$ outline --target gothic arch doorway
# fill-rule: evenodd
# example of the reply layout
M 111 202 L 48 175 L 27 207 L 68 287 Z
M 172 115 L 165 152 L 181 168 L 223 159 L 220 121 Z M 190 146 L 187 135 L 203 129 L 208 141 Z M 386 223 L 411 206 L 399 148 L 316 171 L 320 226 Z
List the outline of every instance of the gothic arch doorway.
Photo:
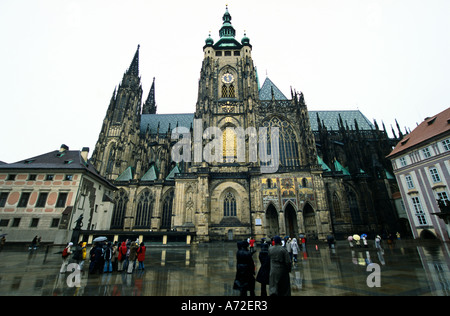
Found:
M 307 237 L 312 238 L 316 238 L 317 236 L 317 228 L 315 216 L 315 213 L 312 207 L 308 202 L 304 207 L 303 212 L 305 230 Z
M 297 236 L 298 234 L 298 227 L 296 210 L 295 209 L 291 203 L 288 203 L 286 207 L 284 212 L 285 216 L 285 221 L 286 235 L 291 237 L 292 238 Z
M 279 228 L 278 213 L 276 209 L 273 205 L 274 204 L 270 204 L 267 208 L 266 213 L 266 232 L 269 237 L 273 237 L 277 235 L 279 235 Z

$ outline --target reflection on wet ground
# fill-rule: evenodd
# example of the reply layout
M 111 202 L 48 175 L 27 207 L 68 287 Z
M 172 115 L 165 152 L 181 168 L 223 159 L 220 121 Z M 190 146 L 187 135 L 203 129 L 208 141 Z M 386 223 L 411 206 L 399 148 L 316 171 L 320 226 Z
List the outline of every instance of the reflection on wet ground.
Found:
M 132 274 L 114 272 L 100 275 L 90 275 L 86 272 L 81 272 L 78 286 L 69 287 L 68 283 L 74 286 L 75 274 L 68 273 L 60 275 L 59 271 L 62 261 L 59 253 L 63 248 L 39 249 L 31 254 L 26 250 L 13 250 L 6 247 L 0 254 L 0 295 L 41 295 L 134 296 L 233 296 L 239 294 L 232 287 L 236 270 L 235 265 L 236 243 L 211 243 L 210 244 L 187 247 L 148 247 L 144 271 L 136 271 Z M 299 253 L 299 260 L 294 266 L 291 273 L 292 296 L 400 295 L 405 296 L 450 296 L 450 267 L 449 244 L 432 241 L 401 241 L 390 247 L 385 245 L 383 251 L 377 251 L 374 247 L 350 249 L 346 243 L 339 241 L 335 249 L 330 249 L 324 244 L 319 244 L 317 250 L 314 243 L 308 245 L 307 251 Z M 260 266 L 257 253 L 253 256 L 258 270 Z M 256 282 L 256 294 L 260 295 L 260 284 Z

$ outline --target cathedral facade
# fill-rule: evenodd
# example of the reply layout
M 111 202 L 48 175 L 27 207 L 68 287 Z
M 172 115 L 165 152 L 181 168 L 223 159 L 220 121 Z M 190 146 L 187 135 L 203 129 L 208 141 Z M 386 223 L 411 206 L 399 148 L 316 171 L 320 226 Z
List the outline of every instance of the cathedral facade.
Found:
M 119 190 L 115 192 L 111 231 L 156 232 L 172 231 L 193 233 L 198 242 L 217 240 L 234 240 L 251 236 L 258 238 L 280 235 L 298 236 L 301 232 L 310 237 L 324 239 L 330 234 L 343 235 L 361 230 L 379 231 L 382 227 L 380 212 L 390 212 L 389 185 L 384 164 L 379 164 L 389 152 L 388 138 L 359 112 L 308 111 L 303 94 L 292 90 L 288 99 L 268 77 L 260 87 L 258 74 L 252 58 L 252 46 L 247 36 L 237 41 L 228 8 L 225 12 L 217 43 L 209 36 L 203 48 L 204 55 L 198 87 L 198 98 L 194 113 L 180 114 L 158 114 L 155 98 L 155 79 L 145 102 L 139 76 L 139 46 L 119 86 L 113 93 L 91 161 L 101 175 L 112 181 Z M 361 140 L 354 137 L 362 137 L 379 140 L 373 147 L 386 146 L 375 150 L 358 149 Z M 387 204 L 376 210 L 378 191 L 372 186 L 376 182 Z M 377 166 L 378 178 L 375 182 L 365 163 Z

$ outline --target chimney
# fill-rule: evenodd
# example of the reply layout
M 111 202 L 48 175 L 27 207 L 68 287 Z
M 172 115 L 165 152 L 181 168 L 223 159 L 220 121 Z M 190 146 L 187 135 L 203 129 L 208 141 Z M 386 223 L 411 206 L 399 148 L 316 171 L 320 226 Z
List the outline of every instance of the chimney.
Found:
M 89 148 L 87 147 L 83 147 L 81 152 L 81 156 L 86 163 L 88 162 L 88 158 Z
M 67 145 L 63 144 L 60 146 L 60 148 L 59 152 L 61 153 L 66 151 L 70 149 L 69 148 Z

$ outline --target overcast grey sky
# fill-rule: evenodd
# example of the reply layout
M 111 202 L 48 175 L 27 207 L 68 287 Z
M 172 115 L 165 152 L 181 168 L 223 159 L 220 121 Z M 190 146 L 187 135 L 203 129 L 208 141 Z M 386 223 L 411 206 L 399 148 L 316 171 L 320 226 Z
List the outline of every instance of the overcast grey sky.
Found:
M 371 121 L 384 122 L 389 132 L 396 118 L 402 128 L 412 129 L 426 117 L 439 113 L 450 106 L 450 0 L 418 0 L 281 0 L 276 2 L 267 0 L 222 1 L 210 0 L 180 1 L 116 0 L 0 0 L 0 114 L 0 160 L 10 163 L 58 149 L 64 143 L 74 150 L 90 146 L 92 154 L 112 94 L 129 65 L 140 43 L 140 72 L 145 102 L 154 76 L 156 79 L 156 100 L 159 113 L 194 113 L 197 99 L 197 90 L 205 40 L 210 32 L 216 42 L 227 2 L 238 40 L 242 39 L 245 29 L 253 47 L 253 57 L 262 84 L 266 74 L 289 97 L 290 87 L 303 92 L 310 110 L 359 110 Z

